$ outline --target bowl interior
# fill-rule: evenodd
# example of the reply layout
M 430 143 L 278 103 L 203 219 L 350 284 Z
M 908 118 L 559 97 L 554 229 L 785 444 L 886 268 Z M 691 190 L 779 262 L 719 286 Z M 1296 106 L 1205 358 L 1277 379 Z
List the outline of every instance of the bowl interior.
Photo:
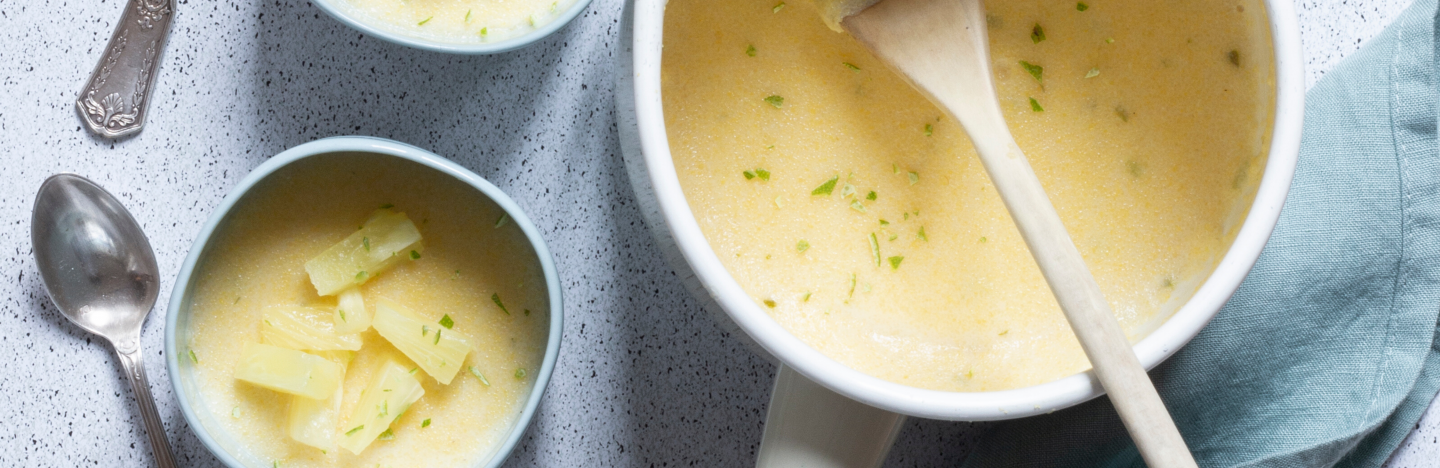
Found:
M 557 358 L 563 327 L 560 285 L 550 253 L 531 222 L 512 200 L 497 188 L 460 166 L 417 148 L 385 140 L 360 137 L 342 137 L 317 141 L 287 151 L 266 162 L 248 176 L 232 191 L 206 224 L 186 260 L 171 299 L 166 328 L 167 363 L 172 384 L 185 416 L 196 434 L 216 456 L 230 466 L 270 466 L 271 461 L 259 459 L 250 453 L 207 408 L 195 368 L 186 351 L 191 339 L 192 308 L 199 278 L 207 259 L 215 255 L 227 229 L 232 227 L 237 212 L 278 180 L 313 164 L 395 164 L 424 166 L 422 171 L 435 171 L 435 176 L 453 178 L 474 189 L 479 196 L 494 203 L 522 231 L 541 270 L 539 275 L 545 283 L 544 296 L 548 303 L 548 327 L 545 331 L 544 356 L 533 386 L 512 425 L 496 438 L 498 442 L 489 453 L 482 453 L 472 466 L 497 466 L 502 463 L 522 435 L 543 395 Z
M 992 420 L 1024 417 L 1070 406 L 1100 395 L 1102 390 L 1089 371 L 1031 387 L 1000 391 L 966 393 L 923 390 L 889 382 L 855 371 L 823 355 L 788 333 L 751 299 L 720 262 L 701 231 L 681 189 L 669 148 L 661 98 L 660 67 L 665 7 L 663 0 L 636 0 L 630 5 L 632 56 L 620 82 L 635 92 L 633 100 L 621 103 L 634 108 L 636 128 L 633 145 L 643 166 L 638 173 L 645 183 L 635 184 L 642 198 L 652 198 L 663 223 L 652 226 L 658 235 L 674 243 L 684 260 L 681 277 L 694 276 L 724 313 L 769 353 L 812 380 L 836 392 L 869 405 L 904 414 L 939 419 L 964 420 Z M 1258 110 L 1269 116 L 1260 120 L 1270 124 L 1267 158 L 1255 163 L 1264 166 L 1249 200 L 1239 204 L 1225 229 L 1233 241 L 1207 277 L 1194 279 L 1192 293 L 1139 331 L 1145 338 L 1134 347 L 1144 366 L 1153 367 L 1184 345 L 1220 310 L 1253 265 L 1275 225 L 1292 177 L 1298 152 L 1300 121 L 1303 113 L 1303 85 L 1297 25 L 1293 7 L 1284 1 L 1265 1 L 1269 23 L 1255 25 L 1273 44 L 1273 107 Z
M 561 29 L 581 13 L 589 4 L 591 0 L 577 0 L 562 12 L 558 13 L 551 21 L 520 35 L 493 42 L 472 43 L 450 42 L 408 34 L 388 25 L 382 24 L 355 11 L 342 0 L 311 0 L 314 4 L 329 15 L 347 26 L 384 41 L 419 49 L 445 53 L 475 55 L 493 54 L 506 52 L 527 46 Z

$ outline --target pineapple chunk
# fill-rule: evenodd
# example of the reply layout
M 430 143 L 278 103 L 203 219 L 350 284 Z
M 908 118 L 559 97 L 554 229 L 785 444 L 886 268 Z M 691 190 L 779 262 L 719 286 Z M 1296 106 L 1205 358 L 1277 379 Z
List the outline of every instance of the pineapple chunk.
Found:
M 337 363 L 317 356 L 297 351 L 259 343 L 247 343 L 242 351 L 239 365 L 235 373 L 237 379 L 265 388 L 285 393 L 316 399 L 327 399 L 341 383 L 344 367 Z
M 283 306 L 270 306 L 264 311 L 261 332 L 262 338 L 265 343 L 281 347 L 298 350 L 339 350 L 358 351 L 362 346 L 362 338 L 357 334 L 337 334 L 336 326 L 326 316 L 331 314 L 327 311 L 305 307 Z
M 368 386 L 362 392 L 360 398 L 345 424 L 341 426 L 338 445 L 357 455 L 366 448 L 415 402 L 425 393 L 421 385 L 402 365 L 388 360 L 379 370 Z
M 351 287 L 340 292 L 338 296 L 338 306 L 334 315 L 335 330 L 340 333 L 356 333 L 363 332 L 371 326 L 371 314 L 366 307 L 359 287 Z
M 441 383 L 448 385 L 461 367 L 466 356 L 470 351 L 469 338 L 453 330 L 445 328 L 437 323 L 430 324 L 424 323 L 408 310 L 393 302 L 382 298 L 377 301 L 372 325 L 378 333 L 413 361 L 428 374 Z
M 412 250 L 417 255 L 423 250 L 419 231 L 404 213 L 381 210 L 371 216 L 360 229 L 305 263 L 305 269 L 320 296 L 333 295 L 347 288 L 360 285 L 402 260 L 410 258 Z
M 334 449 L 336 444 L 335 438 L 344 394 L 344 385 L 338 385 L 331 396 L 322 400 L 313 399 L 300 396 L 292 396 L 289 409 L 287 433 L 293 440 L 327 452 Z M 355 354 L 349 351 L 323 351 L 318 353 L 322 357 L 338 363 L 344 366 L 348 364 Z

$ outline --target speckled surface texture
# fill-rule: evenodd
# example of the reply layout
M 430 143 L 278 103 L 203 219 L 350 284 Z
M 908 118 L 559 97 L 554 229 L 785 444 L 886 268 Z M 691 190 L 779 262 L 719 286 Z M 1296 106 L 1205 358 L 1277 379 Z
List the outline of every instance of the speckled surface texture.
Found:
M 531 215 L 553 250 L 565 284 L 566 340 L 548 395 L 508 466 L 743 466 L 753 462 L 774 368 L 723 334 L 687 295 L 654 246 L 636 208 L 621 162 L 615 127 L 612 81 L 622 0 L 598 0 L 573 24 L 532 47 L 493 57 L 461 57 L 419 52 L 367 38 L 338 24 L 305 0 L 179 2 L 176 22 L 158 77 L 148 128 L 138 136 L 113 142 L 94 138 L 82 130 L 71 103 L 120 16 L 120 0 L 0 0 L 0 140 L 6 145 L 0 159 L 0 352 L 0 392 L 9 404 L 0 431 L 0 462 L 14 466 L 138 466 L 152 463 L 132 398 L 108 346 L 66 322 L 52 307 L 37 276 L 29 241 L 29 210 L 39 183 L 52 172 L 73 171 L 92 178 L 122 199 L 150 235 L 164 278 L 160 301 L 143 332 L 148 371 L 156 399 L 182 466 L 219 466 L 186 426 L 166 377 L 162 343 L 166 297 L 194 235 L 231 187 L 252 168 L 286 148 L 329 135 L 374 135 L 411 143 L 451 158 L 504 188 Z M 1299 1 L 1310 84 L 1407 6 L 1405 0 Z M 891 455 L 887 466 L 945 466 L 969 450 L 977 425 L 910 420 Z M 1433 408 L 1389 464 L 1396 467 L 1440 466 L 1440 408 Z

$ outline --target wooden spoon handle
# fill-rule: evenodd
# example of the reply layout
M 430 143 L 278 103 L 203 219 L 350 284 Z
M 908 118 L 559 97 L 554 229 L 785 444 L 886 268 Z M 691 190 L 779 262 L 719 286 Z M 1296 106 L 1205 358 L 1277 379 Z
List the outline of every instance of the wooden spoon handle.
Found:
M 1123 333 L 1103 295 L 1028 162 L 1009 131 L 999 105 L 991 76 L 985 11 L 981 0 L 884 0 L 842 21 L 843 27 L 926 96 L 962 124 L 1091 363 L 1148 466 L 1160 468 L 1197 466 L 1173 422 Z

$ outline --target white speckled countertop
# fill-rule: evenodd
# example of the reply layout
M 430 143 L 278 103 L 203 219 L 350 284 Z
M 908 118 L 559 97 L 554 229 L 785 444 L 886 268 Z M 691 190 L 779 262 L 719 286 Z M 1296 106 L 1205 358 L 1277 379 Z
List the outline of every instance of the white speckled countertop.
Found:
M 186 425 L 170 388 L 162 354 L 165 305 L 175 276 L 194 236 L 220 200 L 252 167 L 288 147 L 327 136 L 354 134 L 381 136 L 421 146 L 453 159 L 508 191 L 537 223 L 555 255 L 566 290 L 566 340 L 549 392 L 509 466 L 742 466 L 753 463 L 774 368 L 722 334 L 686 293 L 649 239 L 621 164 L 615 126 L 612 79 L 623 0 L 598 0 L 570 26 L 532 47 L 497 56 L 461 57 L 414 51 L 363 36 L 335 22 L 305 0 L 182 0 L 159 74 L 147 129 L 136 137 L 114 141 L 96 139 L 83 130 L 71 103 L 119 18 L 121 0 L 0 0 L 0 140 L 6 145 L 0 159 L 0 378 L 0 395 L 10 402 L 0 432 L 0 463 L 12 466 L 138 466 L 152 463 L 132 398 L 108 346 L 66 322 L 50 303 L 38 278 L 28 236 L 33 194 L 46 175 L 69 170 L 90 177 L 121 198 L 150 235 L 165 281 L 143 337 L 152 389 L 182 466 L 219 466 Z M 1299 0 L 1310 83 L 1380 30 L 1410 2 L 1406 0 Z M 950 465 L 973 445 L 974 424 L 910 420 L 886 466 Z M 1395 468 L 1435 466 L 1440 458 L 1440 406 L 1434 406 L 1388 465 Z

